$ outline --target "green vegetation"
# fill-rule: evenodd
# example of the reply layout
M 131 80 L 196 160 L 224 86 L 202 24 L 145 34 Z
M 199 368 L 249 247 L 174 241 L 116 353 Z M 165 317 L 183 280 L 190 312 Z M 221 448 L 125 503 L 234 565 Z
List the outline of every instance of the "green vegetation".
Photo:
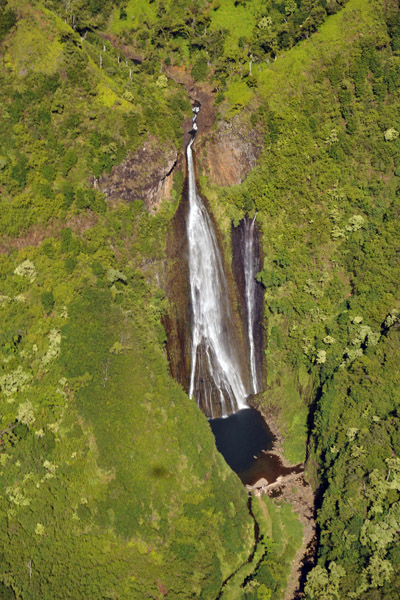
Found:
M 108 42 L 104 53 L 102 39 L 92 33 L 83 38 L 52 13 L 42 13 L 40 20 L 31 6 L 25 5 L 18 9 L 20 18 L 7 44 L 4 60 L 6 67 L 0 75 L 0 98 L 4 110 L 0 128 L 0 185 L 2 189 L 0 204 L 0 227 L 3 233 L 10 236 L 21 234 L 34 224 L 45 224 L 51 219 L 69 220 L 88 210 L 93 213 L 102 214 L 105 208 L 104 199 L 100 191 L 91 185 L 137 148 L 149 134 L 158 137 L 159 141 L 170 140 L 179 148 L 182 140 L 181 123 L 187 104 L 181 100 L 177 86 L 170 82 L 163 88 L 157 85 L 157 80 L 137 72 L 131 80 L 129 67 L 120 60 L 120 55 Z M 48 44 L 42 45 L 43 38 L 49 39 Z M 103 58 L 100 70 L 100 54 Z
M 266 150 L 258 166 L 241 186 L 218 191 L 218 197 L 223 198 L 225 213 L 220 222 L 228 223 L 244 213 L 257 211 L 257 220 L 263 232 L 264 266 L 258 277 L 266 288 L 266 314 L 268 321 L 268 392 L 264 401 L 285 413 L 283 424 L 290 432 L 288 444 L 303 437 L 305 443 L 307 407 L 317 389 L 339 368 L 344 368 L 378 342 L 385 318 L 397 304 L 398 265 L 392 249 L 399 247 L 395 222 L 398 198 L 397 166 L 400 160 L 398 137 L 387 132 L 398 127 L 399 104 L 398 87 L 400 67 L 380 5 L 353 0 L 342 11 L 331 17 L 315 37 L 294 48 L 283 58 L 259 73 L 257 122 L 266 129 Z M 364 92 L 358 97 L 354 77 L 360 73 L 362 64 Z M 303 442 L 303 451 L 289 453 L 291 458 L 304 459 L 305 446 Z M 346 39 L 345 32 L 353 38 L 353 43 L 340 47 L 340 40 Z M 280 409 L 283 394 L 291 397 L 286 406 Z M 354 40 L 355 31 L 363 31 L 362 42 Z M 385 95 L 382 99 L 378 81 L 384 86 Z M 394 20 L 392 13 L 386 13 L 387 23 Z M 289 99 L 282 103 L 283 93 Z M 216 204 L 216 193 L 210 199 Z
M 47 3 L 59 14 L 36 5 L 9 3 L 15 19 L 7 16 L 0 90 L 3 114 L 0 139 L 0 164 L 2 253 L 0 257 L 1 296 L 0 369 L 0 556 L 0 597 L 13 599 L 98 598 L 153 598 L 216 598 L 223 580 L 246 560 L 254 544 L 253 523 L 248 513 L 245 490 L 217 452 L 207 420 L 169 375 L 165 349 L 165 331 L 160 322 L 168 303 L 157 283 L 164 270 L 166 228 L 175 211 L 182 186 L 182 173 L 177 173 L 170 203 L 165 202 L 152 217 L 141 200 L 107 205 L 98 180 L 151 135 L 162 145 L 166 140 L 178 147 L 182 143 L 181 123 L 189 104 L 174 83 L 127 66 L 117 51 L 94 32 L 81 36 L 73 27 L 103 23 L 108 11 L 94 9 L 103 3 L 70 3 L 71 15 L 64 23 L 64 3 Z
M 398 502 L 397 463 L 399 394 L 398 389 L 398 282 L 400 277 L 398 220 L 400 144 L 400 104 L 399 11 L 397 5 L 351 0 L 341 12 L 330 17 L 320 28 L 318 34 L 297 45 L 271 65 L 253 68 L 256 79 L 253 122 L 266 131 L 266 149 L 257 166 L 240 187 L 219 190 L 209 182 L 210 200 L 228 235 L 230 222 L 255 211 L 263 234 L 264 266 L 258 277 L 265 287 L 268 342 L 266 351 L 268 386 L 261 403 L 270 411 L 278 413 L 287 456 L 293 461 L 304 460 L 309 439 L 307 473 L 317 489 L 319 535 L 318 565 L 310 573 L 306 587 L 306 598 L 393 598 L 398 596 Z M 221 114 L 230 114 L 230 105 L 224 101 L 220 106 Z
M 207 70 L 215 76 L 222 93 L 229 88 L 230 83 L 241 80 L 250 87 L 256 86 L 256 80 L 252 75 L 251 64 L 264 64 L 275 58 L 281 50 L 287 49 L 306 38 L 320 26 L 328 15 L 338 11 L 346 0 L 290 0 L 286 2 L 275 0 L 214 0 L 210 2 L 195 0 L 129 0 L 112 11 L 110 25 L 112 30 L 124 44 L 128 44 L 143 60 L 143 67 L 149 72 L 155 72 L 160 64 L 177 66 L 189 62 L 192 66 L 191 73 L 196 80 L 201 81 L 207 76 Z
M 265 553 L 258 565 L 253 575 L 247 582 L 244 588 L 246 600 L 280 600 L 284 594 L 293 560 L 302 543 L 303 528 L 290 505 L 284 502 L 276 503 L 268 497 L 254 499 L 253 508 L 257 521 L 262 525 L 261 530 L 265 532 L 261 541 L 265 549 Z
M 16 23 L 16 13 L 7 6 L 7 0 L 1 0 L 0 5 L 0 42 Z
M 173 78 L 177 73 L 211 85 L 221 120 L 243 111 L 243 122 L 264 132 L 265 148 L 256 167 L 242 184 L 225 190 L 201 177 L 224 235 L 245 214 L 257 214 L 266 259 L 258 278 L 265 288 L 267 389 L 260 400 L 267 411 L 273 411 L 284 435 L 284 453 L 293 463 L 307 459 L 306 471 L 318 495 L 318 564 L 309 574 L 305 589 L 307 600 L 335 599 L 387 600 L 398 597 L 400 562 L 399 545 L 399 318 L 400 76 L 400 13 L 396 3 L 379 0 L 235 0 L 38 1 L 34 3 L 0 0 L 0 232 L 0 316 L 0 596 L 12 600 L 47 599 L 216 598 L 219 593 L 227 600 L 281 600 L 294 555 L 301 544 L 302 529 L 289 504 L 252 503 L 262 536 L 252 562 L 246 562 L 254 547 L 254 525 L 241 484 L 217 452 L 207 421 L 169 375 L 162 318 L 169 306 L 162 285 L 166 278 L 165 239 L 182 190 L 182 171 L 177 171 L 171 196 L 151 215 L 140 198 L 109 202 L 101 190 L 103 178 L 148 141 L 181 149 L 181 123 L 190 113 L 188 98 Z
M 81 236 L 67 228 L 37 247 L 13 251 L 1 261 L 2 294 L 1 299 L 2 322 L 7 324 L 1 336 L 1 475 L 2 552 L 1 579 L 13 598 L 113 597 L 124 598 L 156 597 L 161 586 L 177 598 L 190 588 L 192 597 L 207 598 L 216 596 L 222 581 L 234 566 L 245 561 L 252 544 L 251 521 L 246 508 L 246 495 L 235 475 L 229 471 L 216 449 L 206 419 L 169 376 L 164 352 L 165 334 L 159 320 L 167 300 L 157 287 L 138 269 L 144 255 L 158 261 L 150 246 L 139 253 L 137 235 L 150 216 L 133 205 L 108 212 Z M 152 224 L 159 241 L 166 232 L 161 216 Z M 66 579 L 71 579 L 67 592 L 64 585 Z
M 337 598 L 394 598 L 398 595 L 400 560 L 398 546 L 400 483 L 399 436 L 399 384 L 400 333 L 396 316 L 389 316 L 379 343 L 373 348 L 367 347 L 363 356 L 354 361 L 349 369 L 341 370 L 325 384 L 318 405 L 313 434 L 314 444 L 310 459 L 318 465 L 320 478 L 330 484 L 324 493 L 318 518 L 321 534 L 318 566 L 310 573 L 307 586 L 308 597 L 317 599 L 332 590 L 334 572 L 338 582 Z

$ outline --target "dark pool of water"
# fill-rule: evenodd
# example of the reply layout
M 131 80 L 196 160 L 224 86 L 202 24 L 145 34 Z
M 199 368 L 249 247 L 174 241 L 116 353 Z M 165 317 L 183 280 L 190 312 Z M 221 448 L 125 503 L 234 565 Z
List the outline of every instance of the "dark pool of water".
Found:
M 273 448 L 274 437 L 260 413 L 255 408 L 247 408 L 225 418 L 208 420 L 215 437 L 218 450 L 224 457 L 229 466 L 238 474 L 244 484 L 254 485 L 262 476 L 271 484 L 279 477 L 294 472 L 294 468 L 285 468 L 277 455 L 267 452 Z

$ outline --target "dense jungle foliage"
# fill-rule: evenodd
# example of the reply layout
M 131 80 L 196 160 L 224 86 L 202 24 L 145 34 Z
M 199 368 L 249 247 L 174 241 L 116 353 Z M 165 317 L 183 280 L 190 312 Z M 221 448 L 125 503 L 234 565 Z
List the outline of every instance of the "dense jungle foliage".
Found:
M 216 214 L 221 214 L 221 196 L 225 201 L 220 222 L 227 232 L 230 220 L 238 220 L 244 212 L 256 213 L 263 236 L 265 259 L 259 278 L 266 290 L 266 316 L 268 323 L 267 367 L 269 388 L 261 401 L 270 410 L 279 411 L 282 426 L 286 433 L 286 454 L 294 461 L 304 458 L 308 439 L 307 472 L 317 492 L 318 564 L 307 577 L 306 598 L 398 598 L 399 485 L 398 481 L 399 405 L 399 274 L 400 119 L 399 9 L 395 3 L 350 1 L 345 8 L 322 25 L 317 35 L 283 55 L 272 65 L 256 73 L 258 106 L 252 116 L 254 125 L 266 128 L 266 149 L 258 166 L 241 186 L 223 191 L 208 183 L 208 193 Z
M 309 600 L 398 599 L 400 560 L 398 548 L 400 524 L 399 340 L 400 56 L 400 12 L 392 0 L 128 0 L 38 0 L 34 1 L 0 0 L 0 439 L 0 597 L 8 599 L 103 598 L 218 598 L 245 600 L 281 600 L 295 553 L 301 545 L 301 526 L 289 505 L 269 502 L 252 506 L 262 534 L 252 563 L 246 563 L 254 548 L 254 525 L 241 484 L 218 453 L 205 418 L 168 374 L 162 317 L 169 308 L 164 288 L 166 232 L 181 195 L 183 174 L 177 170 L 171 196 L 151 215 L 141 199 L 110 202 L 101 190 L 101 179 L 151 138 L 162 147 L 182 148 L 182 122 L 191 112 L 185 89 L 174 81 L 174 72 L 189 73 L 195 82 L 212 88 L 221 121 L 237 118 L 262 132 L 266 144 L 257 166 L 241 185 L 221 189 L 203 172 L 201 182 L 229 246 L 230 227 L 246 214 L 255 215 L 263 236 L 264 266 L 258 277 L 266 289 L 267 387 L 259 402 L 275 413 L 285 437 L 285 456 L 294 463 L 307 459 L 307 475 L 316 491 L 318 563 L 308 575 L 304 593 Z
M 245 562 L 254 545 L 254 524 L 247 510 L 247 497 L 239 481 L 217 452 L 207 420 L 169 375 L 165 352 L 165 333 L 160 321 L 166 307 L 165 295 L 156 282 L 163 269 L 165 233 L 181 192 L 182 176 L 178 173 L 170 202 L 151 217 L 141 200 L 108 205 L 96 181 L 149 136 L 180 147 L 182 139 L 181 123 L 190 105 L 173 81 L 165 83 L 138 71 L 132 76 L 125 60 L 116 74 L 109 72 L 119 56 L 108 43 L 101 70 L 97 52 L 104 44 L 97 34 L 82 36 L 59 14 L 39 3 L 10 3 L 1 6 L 2 28 L 0 171 L 1 203 L 0 308 L 1 312 L 0 539 L 0 597 L 13 599 L 98 598 L 207 598 L 216 597 L 224 579 Z M 82 9 L 71 3 L 84 23 L 93 27 L 104 20 L 106 12 Z

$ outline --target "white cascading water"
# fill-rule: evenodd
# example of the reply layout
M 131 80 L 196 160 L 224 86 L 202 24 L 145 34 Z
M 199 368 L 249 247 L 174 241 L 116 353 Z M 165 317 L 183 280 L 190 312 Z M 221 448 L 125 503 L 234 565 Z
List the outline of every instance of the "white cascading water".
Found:
M 253 394 L 259 393 L 259 385 L 258 380 L 254 337 L 255 315 L 254 306 L 256 282 L 256 273 L 254 257 L 254 230 L 256 214 L 253 219 L 245 221 L 245 231 L 244 262 L 245 290 L 247 313 L 247 324 L 250 354 L 250 363 L 251 381 Z
M 187 147 L 188 185 L 189 208 L 187 222 L 187 231 L 189 251 L 189 265 L 190 287 L 193 319 L 192 328 L 191 370 L 189 396 L 195 398 L 198 404 L 203 403 L 207 417 L 224 416 L 247 407 L 246 398 L 248 394 L 241 375 L 241 366 L 237 355 L 238 349 L 232 333 L 233 321 L 229 304 L 229 295 L 220 252 L 211 220 L 200 196 L 197 191 L 192 152 L 193 137 Z M 196 106 L 193 110 L 193 133 L 197 130 L 196 120 L 199 110 Z M 217 416 L 214 406 L 215 398 L 220 406 Z

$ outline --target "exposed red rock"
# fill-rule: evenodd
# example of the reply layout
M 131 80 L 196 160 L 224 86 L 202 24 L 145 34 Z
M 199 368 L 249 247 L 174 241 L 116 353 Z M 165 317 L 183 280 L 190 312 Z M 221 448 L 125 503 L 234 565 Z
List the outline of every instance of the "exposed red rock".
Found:
M 120 199 L 130 201 L 137 199 L 143 200 L 148 210 L 156 210 L 159 204 L 163 198 L 169 198 L 173 183 L 173 171 L 178 158 L 178 153 L 174 146 L 161 145 L 154 138 L 150 138 L 133 154 L 128 155 L 125 161 L 114 167 L 109 175 L 102 176 L 99 182 L 99 186 L 107 197 L 113 200 Z
M 229 122 L 219 121 L 215 131 L 201 140 L 199 161 L 202 169 L 215 184 L 222 186 L 229 186 L 241 183 L 255 166 L 262 149 L 263 143 L 262 135 L 255 129 L 250 126 L 241 115 L 236 115 Z

